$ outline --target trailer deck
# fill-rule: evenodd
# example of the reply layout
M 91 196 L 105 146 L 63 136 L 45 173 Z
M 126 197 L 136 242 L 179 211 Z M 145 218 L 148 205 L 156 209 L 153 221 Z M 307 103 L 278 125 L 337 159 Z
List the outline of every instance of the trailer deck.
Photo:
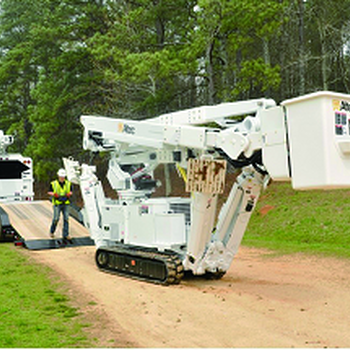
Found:
M 51 203 L 48 201 L 34 201 L 32 202 L 18 202 L 1 204 L 1 208 L 7 213 L 11 225 L 21 237 L 21 241 L 25 247 L 32 250 L 51 249 L 71 247 L 85 245 L 94 245 L 94 241 L 90 238 L 88 230 L 80 223 L 73 218 L 70 218 L 69 225 L 70 236 L 72 237 L 72 242 L 64 242 L 62 239 L 62 234 L 63 218 L 61 217 L 55 233 L 55 239 L 50 239 L 49 232 L 53 213 Z

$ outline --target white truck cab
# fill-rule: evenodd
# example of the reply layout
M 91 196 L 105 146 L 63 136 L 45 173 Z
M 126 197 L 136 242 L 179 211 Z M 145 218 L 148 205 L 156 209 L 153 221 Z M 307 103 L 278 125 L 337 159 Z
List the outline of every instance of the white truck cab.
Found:
M 7 153 L 6 148 L 13 143 L 14 139 L 13 135 L 5 135 L 1 129 L 0 131 L 0 202 L 27 201 L 32 201 L 34 197 L 33 184 L 33 163 L 31 158 L 23 156 L 20 154 L 12 153 Z

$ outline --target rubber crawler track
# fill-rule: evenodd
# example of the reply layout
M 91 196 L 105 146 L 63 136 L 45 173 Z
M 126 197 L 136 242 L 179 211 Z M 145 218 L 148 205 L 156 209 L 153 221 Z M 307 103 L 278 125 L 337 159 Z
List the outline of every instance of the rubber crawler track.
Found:
M 177 254 L 170 251 L 160 252 L 154 249 L 149 249 L 141 247 L 126 245 L 118 245 L 114 247 L 101 247 L 96 251 L 95 260 L 98 268 L 102 271 L 119 275 L 135 279 L 163 285 L 179 284 L 184 274 L 184 269 L 181 260 Z

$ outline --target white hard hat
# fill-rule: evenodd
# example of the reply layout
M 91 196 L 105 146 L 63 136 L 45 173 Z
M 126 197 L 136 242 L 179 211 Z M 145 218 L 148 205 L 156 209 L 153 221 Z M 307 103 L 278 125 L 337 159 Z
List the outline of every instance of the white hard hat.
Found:
M 61 168 L 57 173 L 58 176 L 61 177 L 66 177 L 66 173 L 65 169 Z

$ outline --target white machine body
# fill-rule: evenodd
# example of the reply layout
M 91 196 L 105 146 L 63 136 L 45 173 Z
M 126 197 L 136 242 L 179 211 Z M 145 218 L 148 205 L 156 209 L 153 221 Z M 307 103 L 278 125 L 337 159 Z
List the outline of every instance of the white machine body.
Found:
M 184 268 L 194 274 L 225 273 L 237 252 L 262 188 L 267 185 L 270 178 L 279 181 L 291 180 L 295 189 L 350 187 L 350 96 L 326 92 L 320 92 L 284 102 L 279 107 L 271 100 L 263 99 L 230 103 L 214 106 L 206 106 L 178 112 L 143 121 L 138 121 L 89 116 L 81 116 L 81 122 L 84 127 L 83 147 L 87 150 L 109 152 L 111 156 L 107 177 L 112 187 L 118 194 L 118 200 L 106 198 L 100 181 L 95 174 L 96 168 L 68 158 L 63 159 L 69 180 L 80 185 L 85 205 L 83 210 L 85 224 L 89 229 L 97 247 L 110 247 L 117 243 L 175 251 L 181 257 Z M 187 190 L 192 192 L 190 198 L 150 198 L 158 183 L 153 177 L 153 171 L 160 164 L 174 163 L 185 181 Z M 218 197 L 223 194 L 227 164 L 242 171 L 232 187 L 226 202 L 216 216 Z M 218 128 L 197 126 L 207 122 L 217 122 Z M 243 116 L 243 120 L 239 122 L 232 117 Z

